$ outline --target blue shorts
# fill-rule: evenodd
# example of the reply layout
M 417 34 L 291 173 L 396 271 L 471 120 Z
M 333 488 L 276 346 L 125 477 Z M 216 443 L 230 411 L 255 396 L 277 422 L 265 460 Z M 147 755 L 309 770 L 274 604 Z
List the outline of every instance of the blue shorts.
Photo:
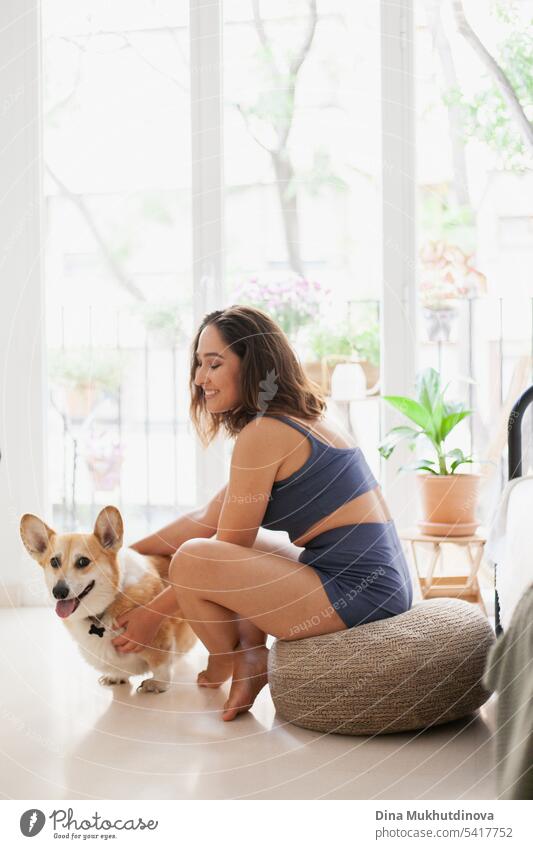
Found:
M 413 591 L 410 571 L 393 520 L 385 523 L 365 523 L 340 527 L 326 531 L 308 542 L 299 557 L 299 562 L 309 565 L 318 573 L 331 604 L 348 628 L 396 615 L 409 610 L 412 604 Z

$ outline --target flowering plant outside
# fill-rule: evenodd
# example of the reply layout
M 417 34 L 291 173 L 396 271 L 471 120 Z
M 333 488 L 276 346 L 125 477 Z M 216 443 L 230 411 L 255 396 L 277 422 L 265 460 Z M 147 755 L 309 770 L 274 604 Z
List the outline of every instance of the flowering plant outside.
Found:
M 486 277 L 471 264 L 472 257 L 464 252 L 457 246 L 441 241 L 428 241 L 420 251 L 422 266 L 420 285 L 421 302 L 424 307 L 433 310 L 454 308 L 456 300 L 473 297 L 486 292 Z
M 308 280 L 302 277 L 290 278 L 272 282 L 261 281 L 255 277 L 237 287 L 234 292 L 234 296 L 238 302 L 244 303 L 262 309 L 272 317 L 281 327 L 288 336 L 294 335 L 297 331 L 311 323 L 319 314 L 320 302 L 329 292 L 317 282 Z
M 96 349 L 84 347 L 64 349 L 55 349 L 49 353 L 49 371 L 54 384 L 71 388 L 89 386 L 115 393 L 121 384 L 123 360 L 121 352 L 114 350 Z
M 93 481 L 94 486 L 97 491 L 110 491 L 119 485 L 121 469 L 124 457 L 123 450 L 118 439 L 114 438 L 110 433 L 103 429 L 97 432 L 92 429 L 87 437 L 84 450 L 85 460 Z

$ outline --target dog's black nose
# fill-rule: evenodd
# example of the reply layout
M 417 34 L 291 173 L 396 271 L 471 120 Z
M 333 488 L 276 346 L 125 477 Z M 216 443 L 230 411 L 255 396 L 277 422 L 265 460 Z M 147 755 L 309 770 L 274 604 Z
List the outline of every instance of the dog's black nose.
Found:
M 68 586 L 65 581 L 61 580 L 60 579 L 54 587 L 52 591 L 53 595 L 56 599 L 64 599 L 68 596 L 70 591 Z

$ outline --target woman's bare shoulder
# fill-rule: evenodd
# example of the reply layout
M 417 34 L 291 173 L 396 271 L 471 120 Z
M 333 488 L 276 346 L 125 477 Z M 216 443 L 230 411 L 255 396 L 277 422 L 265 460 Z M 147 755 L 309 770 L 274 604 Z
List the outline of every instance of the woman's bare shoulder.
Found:
M 272 441 L 278 441 L 286 436 L 287 428 L 277 417 L 260 415 L 253 419 L 244 426 L 237 436 L 235 444 L 250 444 L 259 443 L 264 444 L 265 440 Z
M 241 443 L 252 446 L 259 444 L 264 447 L 268 445 L 274 445 L 291 448 L 301 443 L 301 432 L 279 419 L 273 416 L 266 415 L 257 417 L 247 424 L 236 438 L 242 437 Z M 320 440 L 334 447 L 347 448 L 356 447 L 356 439 L 334 418 L 323 416 L 312 419 L 303 419 L 291 414 L 283 414 L 284 417 L 290 419 L 310 432 Z
M 293 438 L 286 427 L 278 420 L 263 415 L 247 423 L 238 434 L 235 440 L 232 455 L 232 464 L 245 468 L 267 467 L 277 469 L 283 460 L 294 448 Z
M 357 443 L 353 433 L 347 431 L 336 419 L 329 416 L 323 416 L 310 422 L 305 423 L 312 431 L 314 435 L 326 443 L 333 447 L 344 448 L 352 448 L 357 447 Z
M 302 442 L 302 435 L 297 430 L 273 415 L 258 416 L 247 424 L 237 435 L 232 455 L 260 458 L 265 462 L 282 461 L 288 454 L 293 452 Z

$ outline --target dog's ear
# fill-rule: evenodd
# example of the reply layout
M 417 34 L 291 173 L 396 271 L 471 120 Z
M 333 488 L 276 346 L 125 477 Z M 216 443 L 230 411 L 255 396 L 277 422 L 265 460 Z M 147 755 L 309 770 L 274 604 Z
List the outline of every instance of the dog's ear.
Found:
M 20 533 L 22 541 L 30 555 L 39 562 L 48 547 L 51 538 L 55 536 L 55 532 L 36 516 L 31 514 L 24 514 L 21 519 L 20 526 Z
M 122 545 L 123 537 L 123 524 L 121 515 L 118 509 L 113 506 L 106 506 L 100 512 L 96 520 L 93 532 L 103 548 L 112 551 L 118 551 Z

